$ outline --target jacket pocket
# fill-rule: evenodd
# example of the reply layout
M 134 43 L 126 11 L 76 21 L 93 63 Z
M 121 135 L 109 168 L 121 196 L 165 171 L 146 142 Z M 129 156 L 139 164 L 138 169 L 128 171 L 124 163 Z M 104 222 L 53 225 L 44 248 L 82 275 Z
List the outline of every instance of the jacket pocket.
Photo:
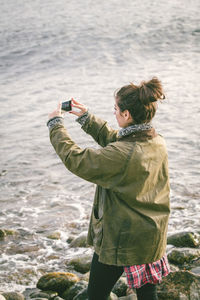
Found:
M 101 246 L 101 244 L 103 236 L 103 219 L 102 217 L 97 219 L 97 217 L 96 219 L 93 211 L 92 218 L 92 231 L 93 245 L 99 247 Z

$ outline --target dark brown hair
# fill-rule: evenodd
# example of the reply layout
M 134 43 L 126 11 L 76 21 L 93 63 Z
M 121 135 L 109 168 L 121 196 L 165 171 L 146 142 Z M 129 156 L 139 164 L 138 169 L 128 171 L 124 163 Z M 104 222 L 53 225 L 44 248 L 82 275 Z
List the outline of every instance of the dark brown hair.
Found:
M 135 123 L 137 124 L 150 122 L 154 116 L 157 108 L 157 104 L 156 101 L 165 99 L 165 96 L 163 92 L 163 88 L 161 83 L 155 76 L 151 80 L 147 81 L 142 81 L 140 85 L 136 85 L 132 83 L 128 85 L 124 86 L 115 92 L 115 96 L 118 102 L 117 103 L 119 107 L 121 112 L 128 110 L 130 113 Z

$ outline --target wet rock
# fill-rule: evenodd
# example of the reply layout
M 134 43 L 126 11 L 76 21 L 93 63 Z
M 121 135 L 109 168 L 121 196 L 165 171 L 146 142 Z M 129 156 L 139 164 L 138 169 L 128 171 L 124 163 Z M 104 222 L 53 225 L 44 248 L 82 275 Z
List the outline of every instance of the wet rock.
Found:
M 32 299 L 36 300 L 48 300 L 48 298 L 38 297 Z
M 196 249 L 186 248 L 177 248 L 172 250 L 170 251 L 172 252 L 168 253 L 168 260 L 172 263 L 181 265 L 185 263 L 189 263 L 193 261 L 194 259 L 198 259 L 200 256 L 200 250 Z
M 87 288 L 88 284 L 86 281 L 79 281 L 70 288 L 64 292 L 61 296 L 63 299 L 68 300 L 73 300 L 74 298 L 74 297 Z
M 67 262 L 66 261 L 67 265 L 73 266 L 75 271 L 82 273 L 87 273 L 90 269 L 92 258 L 92 254 L 85 254 L 78 256 Z
M 188 271 L 179 271 L 177 272 L 172 272 L 166 277 L 165 277 L 160 285 L 158 285 L 158 294 L 159 300 L 167 300 L 188 299 L 196 300 L 200 299 L 200 276 L 194 274 Z
M 62 272 L 53 272 L 42 276 L 39 280 L 36 287 L 42 290 L 48 290 L 55 291 L 59 293 L 59 295 L 69 288 L 77 282 L 79 281 L 79 279 L 75 274 Z
M 79 293 L 79 294 L 74 297 L 73 300 L 88 300 L 87 288 L 86 288 L 80 292 Z
M 81 280 L 88 282 L 89 282 L 90 272 L 90 271 L 86 273 L 82 275 L 81 275 L 80 279 L 81 277 Z
M 8 229 L 0 229 L 0 240 L 1 240 L 8 236 L 14 236 L 18 234 L 18 232 L 14 230 Z
M 193 268 L 190 270 L 191 272 L 200 276 L 200 266 Z
M 2 293 L 2 294 L 6 299 L 7 300 L 23 300 L 25 299 L 23 294 L 16 292 L 9 292 L 7 293 Z
M 2 295 L 0 293 L 0 300 L 6 300 L 6 298 Z
M 50 234 L 47 236 L 47 238 L 55 240 L 59 240 L 61 238 L 61 234 L 59 232 L 55 232 Z
M 190 247 L 194 248 L 200 246 L 200 235 L 199 233 L 189 232 L 181 232 L 169 236 L 166 243 L 174 245 L 176 247 Z
M 39 289 L 35 288 L 26 288 L 24 292 L 23 293 L 23 294 L 25 298 L 26 299 L 30 298 L 30 296 L 32 293 L 41 292 Z
M 6 234 L 4 230 L 2 229 L 0 229 L 0 240 L 5 238 Z
M 53 297 L 53 300 L 62 300 L 64 299 L 58 296 L 57 295 L 54 299 Z
M 76 238 L 70 243 L 70 247 L 87 247 L 87 232 L 81 232 L 83 233 L 79 234 L 77 238 Z
M 124 278 L 120 278 L 115 285 L 112 290 L 112 292 L 118 296 L 119 297 L 126 296 L 126 292 L 128 288 L 128 287 L 126 283 L 126 279 Z
M 37 292 L 33 292 L 28 296 L 31 298 L 35 298 L 33 299 L 38 298 L 42 298 L 51 299 L 57 296 L 58 294 L 57 292 L 49 291 L 44 292 L 38 291 Z
M 38 245 L 19 245 L 21 244 L 17 245 L 13 244 L 7 249 L 7 254 L 13 255 L 16 254 L 23 254 L 29 252 L 35 252 L 41 249 L 40 248 Z
M 112 292 L 111 291 L 109 298 L 107 299 L 112 300 L 117 300 L 118 299 L 117 295 L 116 295 Z

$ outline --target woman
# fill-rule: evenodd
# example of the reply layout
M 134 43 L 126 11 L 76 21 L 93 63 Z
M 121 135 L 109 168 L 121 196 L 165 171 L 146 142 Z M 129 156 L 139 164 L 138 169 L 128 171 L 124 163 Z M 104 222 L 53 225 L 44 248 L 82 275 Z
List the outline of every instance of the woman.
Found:
M 157 108 L 157 101 L 165 98 L 161 82 L 156 77 L 147 82 L 143 82 L 138 86 L 132 83 L 121 88 L 115 94 L 115 114 L 120 130 L 113 130 L 107 126 L 106 122 L 101 120 L 88 112 L 85 106 L 73 100 L 73 106 L 80 110 L 70 112 L 78 117 L 77 121 L 82 125 L 82 129 L 93 137 L 102 148 L 97 150 L 89 148 L 82 149 L 72 141 L 63 124 L 61 109 L 61 102 L 56 110 L 49 115 L 48 126 L 50 130 L 50 140 L 57 153 L 67 168 L 76 175 L 97 185 L 88 233 L 88 244 L 93 245 L 95 250 L 91 266 L 88 290 L 89 300 L 102 300 L 107 299 L 114 285 L 125 270 L 130 288 L 136 288 L 137 298 L 141 300 L 157 299 L 156 284 L 161 282 L 162 278 L 170 272 L 165 252 L 166 248 L 167 226 L 170 209 L 169 204 L 169 185 L 167 151 L 163 137 L 157 134 L 151 123 Z

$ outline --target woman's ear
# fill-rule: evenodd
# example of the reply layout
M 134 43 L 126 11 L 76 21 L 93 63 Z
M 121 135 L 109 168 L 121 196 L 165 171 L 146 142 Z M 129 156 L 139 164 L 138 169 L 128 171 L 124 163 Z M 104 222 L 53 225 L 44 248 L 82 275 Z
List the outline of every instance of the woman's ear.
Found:
M 130 112 L 128 110 L 125 110 L 124 112 L 123 110 L 123 114 L 122 112 L 124 120 L 129 124 L 135 123 L 134 122 Z

